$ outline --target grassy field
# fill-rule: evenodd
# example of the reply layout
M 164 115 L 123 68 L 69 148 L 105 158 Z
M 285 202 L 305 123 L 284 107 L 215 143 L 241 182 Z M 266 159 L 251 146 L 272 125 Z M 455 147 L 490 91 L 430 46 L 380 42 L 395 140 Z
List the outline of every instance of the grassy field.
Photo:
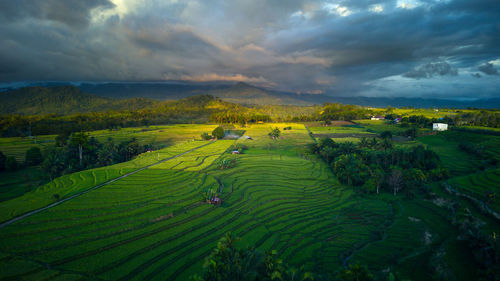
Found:
M 303 124 L 254 124 L 241 129 L 253 139 L 224 140 L 216 141 L 184 155 L 164 162 L 114 182 L 50 209 L 0 229 L 0 279 L 21 280 L 76 280 L 80 279 L 121 280 L 188 280 L 190 275 L 200 272 L 204 260 L 224 233 L 230 231 L 241 237 L 240 246 L 252 245 L 262 250 L 274 249 L 293 266 L 304 266 L 306 270 L 334 275 L 344 264 L 358 262 L 368 265 L 378 276 L 382 276 L 387 268 L 404 278 L 415 280 L 432 280 L 431 271 L 419 270 L 428 266 L 437 249 L 445 249 L 445 265 L 456 270 L 456 280 L 474 280 L 467 267 L 475 267 L 472 258 L 455 238 L 457 233 L 448 221 L 446 208 L 420 197 L 412 200 L 386 193 L 378 195 L 363 195 L 354 193 L 352 188 L 342 186 L 324 162 L 306 152 L 305 146 L 313 141 Z M 21 197 L 0 203 L 0 221 L 54 201 L 55 192 L 63 198 L 115 177 L 189 150 L 207 142 L 192 141 L 178 144 L 153 153 L 146 153 L 129 162 L 65 176 Z M 450 166 L 459 151 L 439 135 L 418 140 L 436 149 Z M 202 193 L 208 189 L 217 189 L 224 203 L 218 207 L 203 202 Z M 236 158 L 236 167 L 222 170 L 215 164 L 226 158 Z M 241 155 L 230 155 L 227 150 L 235 143 L 248 147 Z M 280 128 L 283 136 L 278 140 L 270 139 L 267 134 L 274 127 Z M 498 171 L 493 175 L 483 175 L 492 183 L 498 183 Z M 436 196 L 448 196 L 436 185 Z M 492 230 L 499 225 L 488 222 Z M 290 125 L 291 130 L 281 130 Z

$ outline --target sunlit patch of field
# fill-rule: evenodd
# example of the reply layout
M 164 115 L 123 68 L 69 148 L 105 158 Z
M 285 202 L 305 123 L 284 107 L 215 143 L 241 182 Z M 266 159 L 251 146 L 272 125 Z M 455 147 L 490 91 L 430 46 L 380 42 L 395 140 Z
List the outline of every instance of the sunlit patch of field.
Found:
M 4 221 L 32 210 L 40 208 L 59 200 L 70 196 L 138 169 L 158 162 L 162 160 L 187 151 L 207 143 L 202 141 L 193 141 L 173 146 L 155 152 L 143 153 L 131 161 L 110 166 L 87 170 L 67 175 L 64 175 L 30 192 L 26 193 L 22 196 L 0 203 L 0 221 Z

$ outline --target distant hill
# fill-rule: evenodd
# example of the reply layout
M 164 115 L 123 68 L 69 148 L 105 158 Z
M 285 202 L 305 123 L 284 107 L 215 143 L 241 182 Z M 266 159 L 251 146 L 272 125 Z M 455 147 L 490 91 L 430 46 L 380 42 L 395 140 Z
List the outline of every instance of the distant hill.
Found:
M 411 106 L 417 108 L 442 107 L 459 108 L 475 107 L 480 108 L 500 108 L 500 98 L 484 99 L 469 101 L 437 99 L 392 97 L 362 97 L 358 96 L 348 97 L 339 97 L 322 94 L 299 94 L 288 92 L 275 91 L 258 87 L 241 82 L 234 84 L 200 84 L 178 83 L 152 83 L 124 82 L 120 83 L 82 84 L 79 86 L 83 91 L 106 97 L 122 98 L 141 97 L 162 100 L 175 100 L 191 96 L 203 94 L 207 94 L 216 96 L 230 102 L 249 105 L 303 105 L 322 104 L 326 102 L 336 102 L 346 104 L 351 104 L 374 107 L 385 107 L 389 106 L 398 107 L 407 107 Z
M 228 102 L 251 105 L 310 105 L 314 103 L 302 99 L 298 96 L 294 94 L 272 91 L 260 88 L 241 82 L 225 88 L 211 90 L 206 93 L 220 98 Z
M 339 97 L 322 94 L 301 94 L 277 91 L 258 87 L 242 82 L 234 84 L 214 84 L 171 82 L 115 82 L 93 83 L 78 83 L 76 87 L 66 86 L 67 82 L 42 82 L 27 84 L 44 86 L 55 90 L 50 90 L 39 87 L 29 87 L 16 90 L 2 88 L 8 92 L 0 92 L 0 101 L 5 101 L 0 106 L 0 113 L 22 113 L 26 114 L 51 113 L 69 113 L 94 111 L 133 109 L 143 108 L 155 104 L 155 101 L 178 100 L 188 97 L 199 95 L 212 95 L 229 102 L 247 105 L 305 105 L 322 104 L 326 102 L 358 105 L 372 107 L 404 107 L 427 108 L 435 107 L 442 108 L 500 108 L 500 98 L 484 99 L 469 101 L 417 98 L 390 97 Z M 65 99 L 64 103 L 59 103 L 58 98 Z M 11 93 L 21 94 L 16 98 Z M 33 97 L 37 93 L 43 96 Z M 23 95 L 27 97 L 21 99 Z M 39 104 L 38 108 L 35 104 Z
M 46 114 L 68 114 L 94 112 L 113 110 L 135 110 L 152 106 L 159 103 L 158 101 L 139 97 L 128 99 L 115 99 L 83 93 L 78 87 L 70 86 L 44 87 L 36 86 L 38 87 L 27 87 L 0 93 L 0 114 L 21 114 L 25 115 Z
M 308 105 L 317 103 L 321 103 L 324 101 L 307 100 L 298 95 L 291 93 L 272 91 L 254 86 L 241 82 L 232 85 L 224 84 L 199 84 L 157 83 L 135 83 L 116 83 L 94 84 L 83 83 L 79 86 L 83 91 L 105 97 L 120 98 L 145 97 L 160 100 L 176 100 L 195 95 L 206 94 L 216 96 L 226 101 L 236 103 L 250 105 L 282 105 L 286 104 L 299 105 Z

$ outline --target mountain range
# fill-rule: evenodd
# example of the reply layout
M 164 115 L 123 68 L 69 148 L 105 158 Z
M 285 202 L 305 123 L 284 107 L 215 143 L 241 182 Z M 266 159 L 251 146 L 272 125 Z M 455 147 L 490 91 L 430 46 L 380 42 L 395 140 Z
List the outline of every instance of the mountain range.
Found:
M 42 82 L 28 84 L 18 89 L 4 87 L 0 93 L 0 113 L 37 114 L 53 113 L 58 114 L 66 114 L 113 110 L 134 110 L 155 105 L 162 101 L 177 100 L 192 96 L 204 94 L 218 97 L 228 102 L 236 103 L 244 105 L 305 105 L 322 104 L 326 102 L 348 104 L 373 107 L 403 107 L 428 108 L 432 107 L 463 108 L 500 108 L 500 98 L 482 99 L 468 101 L 435 99 L 412 98 L 366 97 L 336 97 L 323 94 L 302 94 L 277 91 L 258 87 L 242 82 L 231 84 L 209 84 L 197 83 L 133 82 L 73 83 L 69 85 L 65 82 Z

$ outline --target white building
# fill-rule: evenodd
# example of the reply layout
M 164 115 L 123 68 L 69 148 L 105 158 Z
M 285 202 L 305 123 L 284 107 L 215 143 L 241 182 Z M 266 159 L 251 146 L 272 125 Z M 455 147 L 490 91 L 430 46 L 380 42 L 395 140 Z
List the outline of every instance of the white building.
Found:
M 448 130 L 448 124 L 442 123 L 433 123 L 433 131 L 444 131 Z

